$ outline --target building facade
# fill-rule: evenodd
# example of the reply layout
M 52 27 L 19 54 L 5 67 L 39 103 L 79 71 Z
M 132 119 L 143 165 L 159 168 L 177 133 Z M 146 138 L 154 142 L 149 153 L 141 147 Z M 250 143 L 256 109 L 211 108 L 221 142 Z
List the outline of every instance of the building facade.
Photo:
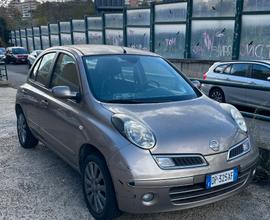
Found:
M 15 8 L 22 14 L 22 18 L 25 19 L 31 18 L 32 16 L 32 11 L 36 10 L 37 6 L 39 3 L 35 0 L 24 0 L 24 2 L 22 2 L 19 0 L 12 0 L 9 5 L 10 7 L 14 7 Z

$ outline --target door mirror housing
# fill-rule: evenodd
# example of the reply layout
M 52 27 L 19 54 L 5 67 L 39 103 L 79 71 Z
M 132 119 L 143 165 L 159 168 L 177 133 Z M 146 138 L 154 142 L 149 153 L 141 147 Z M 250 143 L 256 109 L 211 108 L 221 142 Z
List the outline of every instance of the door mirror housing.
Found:
M 73 92 L 69 89 L 71 88 L 67 86 L 56 86 L 52 88 L 52 93 L 54 97 L 62 99 L 71 99 L 76 101 L 77 102 L 81 101 L 80 100 L 80 94 L 77 92 Z
M 201 85 L 200 81 L 196 80 L 192 80 L 193 85 L 198 89 L 200 90 L 201 89 Z

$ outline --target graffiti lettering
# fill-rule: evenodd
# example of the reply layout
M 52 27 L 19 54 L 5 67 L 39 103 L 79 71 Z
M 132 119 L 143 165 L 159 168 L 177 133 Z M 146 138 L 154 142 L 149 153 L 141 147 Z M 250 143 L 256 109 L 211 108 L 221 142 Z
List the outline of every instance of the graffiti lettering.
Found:
M 270 45 L 260 44 L 248 44 L 244 45 L 241 45 L 240 52 L 240 56 L 243 57 L 252 57 L 260 59 L 270 59 Z

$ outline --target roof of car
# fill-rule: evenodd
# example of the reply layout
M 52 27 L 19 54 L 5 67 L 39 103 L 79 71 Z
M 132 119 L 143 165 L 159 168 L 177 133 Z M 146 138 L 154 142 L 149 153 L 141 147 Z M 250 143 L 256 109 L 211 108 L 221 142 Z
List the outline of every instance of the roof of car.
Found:
M 238 60 L 236 61 L 219 62 L 216 62 L 215 65 L 229 64 L 242 63 L 257 63 L 270 65 L 270 60 Z
M 67 46 L 58 46 L 50 48 L 50 50 L 56 49 L 59 50 L 74 50 L 81 53 L 81 55 L 85 56 L 86 55 L 104 55 L 123 54 L 129 54 L 140 55 L 159 56 L 157 54 L 142 50 L 140 50 L 132 48 L 118 46 L 102 45 L 71 45 Z

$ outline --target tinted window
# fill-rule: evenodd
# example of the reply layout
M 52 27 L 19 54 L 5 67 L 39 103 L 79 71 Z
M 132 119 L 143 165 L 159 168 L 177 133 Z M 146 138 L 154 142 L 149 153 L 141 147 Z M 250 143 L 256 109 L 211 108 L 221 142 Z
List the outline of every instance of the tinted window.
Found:
M 55 53 L 50 53 L 45 55 L 42 58 L 42 60 L 38 69 L 36 80 L 37 81 L 43 85 L 47 86 L 50 78 L 50 73 L 53 63 L 55 55 Z
M 231 69 L 232 65 L 230 65 L 226 68 L 225 69 L 223 72 L 225 74 L 231 74 Z
M 189 84 L 182 78 L 180 74 L 165 61 L 161 58 L 148 56 L 124 55 L 109 55 L 107 56 L 89 56 L 84 58 L 86 71 L 91 89 L 93 93 L 98 100 L 106 102 L 125 103 L 139 103 L 164 102 L 186 100 L 196 98 L 198 95 Z
M 214 70 L 215 73 L 222 73 L 225 68 L 225 67 L 228 65 L 225 64 L 217 66 Z
M 244 77 L 248 77 L 249 68 L 249 64 L 233 64 L 231 68 L 231 75 Z
M 69 86 L 72 91 L 74 91 L 78 92 L 79 90 L 79 81 L 76 67 L 75 60 L 71 57 L 67 55 L 63 54 L 61 54 L 58 59 L 53 73 L 53 79 L 52 77 L 51 87 L 60 86 Z
M 267 80 L 268 77 L 270 77 L 270 69 L 268 67 L 261 65 L 252 65 L 252 78 L 253 78 L 261 80 Z

